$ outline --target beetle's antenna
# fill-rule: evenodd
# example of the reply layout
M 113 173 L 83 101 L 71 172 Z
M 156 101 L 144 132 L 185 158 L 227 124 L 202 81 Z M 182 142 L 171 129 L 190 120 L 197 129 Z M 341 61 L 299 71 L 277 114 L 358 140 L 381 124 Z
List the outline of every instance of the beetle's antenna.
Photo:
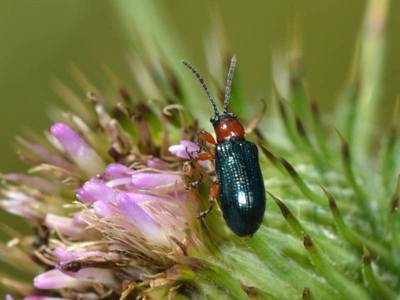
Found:
M 214 110 L 215 116 L 219 116 L 219 112 L 214 99 L 209 90 L 203 78 L 195 68 L 190 63 L 186 61 L 182 61 L 182 62 L 196 77 L 199 81 L 203 88 Z
M 224 102 L 223 113 L 226 114 L 228 113 L 229 99 L 230 101 L 231 94 L 231 90 L 233 78 L 234 73 L 237 61 L 236 55 L 233 55 L 231 59 L 230 65 L 227 77 L 226 85 L 225 90 Z

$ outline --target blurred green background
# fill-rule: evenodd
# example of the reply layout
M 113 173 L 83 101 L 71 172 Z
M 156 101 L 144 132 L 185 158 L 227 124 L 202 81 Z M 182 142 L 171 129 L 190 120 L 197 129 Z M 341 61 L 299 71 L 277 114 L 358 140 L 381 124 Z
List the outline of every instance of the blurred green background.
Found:
M 0 172 L 21 170 L 22 166 L 13 150 L 14 136 L 27 129 L 43 130 L 49 126 L 48 108 L 62 102 L 51 87 L 52 79 L 58 78 L 67 84 L 77 87 L 70 75 L 71 66 L 76 65 L 98 86 L 106 86 L 108 80 L 104 67 L 109 67 L 121 78 L 131 78 L 130 68 L 126 60 L 135 43 L 135 36 L 125 27 L 133 25 L 130 21 L 122 18 L 121 7 L 128 3 L 127 9 L 141 9 L 150 2 L 156 4 L 167 20 L 165 29 L 172 34 L 179 33 L 181 46 L 187 50 L 187 58 L 204 71 L 204 39 L 211 27 L 212 15 L 219 14 L 222 18 L 230 48 L 238 54 L 240 70 L 246 95 L 250 100 L 262 96 L 268 98 L 270 94 L 272 52 L 284 46 L 288 39 L 291 25 L 296 21 L 302 26 L 305 69 L 310 95 L 321 103 L 324 110 L 330 110 L 347 78 L 356 40 L 362 24 L 366 1 L 361 0 L 343 1 L 332 0 L 316 1 L 230 1 L 226 0 L 212 1 L 195 1 L 173 0 L 165 1 L 95 0 L 71 0 L 65 1 L 43 0 L 1 0 L 0 5 L 0 99 L 1 103 L 0 150 Z M 381 118 L 382 122 L 388 119 L 393 101 L 399 93 L 400 65 L 400 38 L 400 20 L 394 13 L 400 11 L 400 1 L 393 1 L 389 11 L 386 60 Z M 150 34 L 152 29 L 148 24 L 165 21 L 154 14 L 154 20 L 149 20 L 143 25 Z

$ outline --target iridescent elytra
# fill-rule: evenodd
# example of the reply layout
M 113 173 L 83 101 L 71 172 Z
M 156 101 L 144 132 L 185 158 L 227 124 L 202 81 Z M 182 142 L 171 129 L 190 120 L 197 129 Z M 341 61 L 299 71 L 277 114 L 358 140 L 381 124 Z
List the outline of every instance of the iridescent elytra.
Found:
M 206 141 L 215 145 L 215 155 L 211 155 L 215 159 L 216 173 L 217 180 L 211 190 L 211 196 L 216 198 L 219 191 L 219 202 L 225 220 L 229 228 L 237 235 L 242 237 L 253 235 L 259 228 L 262 222 L 264 215 L 266 203 L 266 199 L 264 183 L 259 163 L 258 151 L 257 146 L 253 143 L 245 140 L 245 131 L 237 116 L 228 111 L 234 70 L 236 65 L 236 56 L 232 56 L 227 78 L 224 98 L 223 113 L 219 112 L 216 103 L 207 86 L 204 80 L 196 69 L 189 63 L 185 61 L 181 62 L 191 70 L 201 84 L 214 110 L 214 115 L 210 120 L 215 132 L 217 140 L 215 141 L 211 134 L 204 132 L 200 132 L 200 137 Z M 212 206 L 203 214 L 204 216 L 211 210 Z M 203 155 L 209 159 L 210 155 Z

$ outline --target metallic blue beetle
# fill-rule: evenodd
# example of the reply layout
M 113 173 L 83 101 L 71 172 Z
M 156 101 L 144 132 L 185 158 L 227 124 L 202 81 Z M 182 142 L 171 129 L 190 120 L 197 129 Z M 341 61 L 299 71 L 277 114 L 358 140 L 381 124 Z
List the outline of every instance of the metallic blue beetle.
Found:
M 188 67 L 201 83 L 214 110 L 214 115 L 210 120 L 214 128 L 217 139 L 217 142 L 209 133 L 203 132 L 199 136 L 208 142 L 216 145 L 215 156 L 216 173 L 218 181 L 211 189 L 211 197 L 217 197 L 219 191 L 220 205 L 225 220 L 230 229 L 236 234 L 241 237 L 253 235 L 258 229 L 262 222 L 265 210 L 266 201 L 264 184 L 262 175 L 259 164 L 258 150 L 256 145 L 244 139 L 245 131 L 243 127 L 236 116 L 228 111 L 233 75 L 236 64 L 236 56 L 233 55 L 228 73 L 224 101 L 223 114 L 219 112 L 214 99 L 208 89 L 202 77 L 190 63 L 183 61 L 183 64 Z M 210 211 L 211 207 L 203 214 L 204 216 Z M 214 155 L 206 157 L 214 157 Z

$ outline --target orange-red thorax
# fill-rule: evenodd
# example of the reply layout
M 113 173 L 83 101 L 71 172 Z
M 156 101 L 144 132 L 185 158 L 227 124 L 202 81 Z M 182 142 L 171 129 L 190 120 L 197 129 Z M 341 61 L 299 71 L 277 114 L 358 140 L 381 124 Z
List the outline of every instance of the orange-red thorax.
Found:
M 239 120 L 231 118 L 222 118 L 218 123 L 214 125 L 214 129 L 216 134 L 217 140 L 218 143 L 224 141 L 232 139 L 244 139 L 245 132 L 244 129 Z

